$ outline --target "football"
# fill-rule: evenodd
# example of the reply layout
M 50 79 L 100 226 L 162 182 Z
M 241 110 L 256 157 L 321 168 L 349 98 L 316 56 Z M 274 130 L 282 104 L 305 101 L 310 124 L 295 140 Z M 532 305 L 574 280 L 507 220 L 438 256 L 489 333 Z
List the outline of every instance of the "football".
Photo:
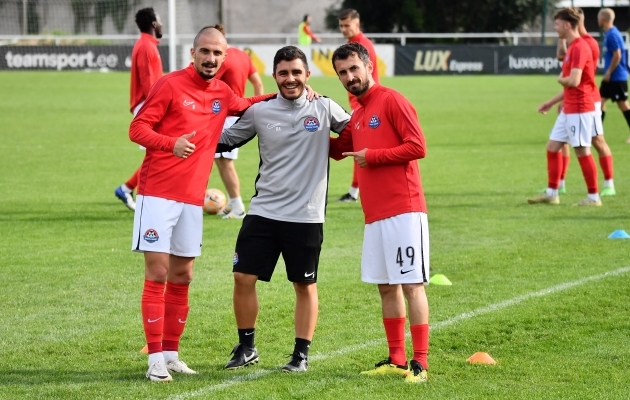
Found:
M 209 214 L 214 215 L 218 214 L 225 207 L 227 202 L 225 194 L 221 190 L 212 188 L 206 190 L 203 208 L 204 211 Z

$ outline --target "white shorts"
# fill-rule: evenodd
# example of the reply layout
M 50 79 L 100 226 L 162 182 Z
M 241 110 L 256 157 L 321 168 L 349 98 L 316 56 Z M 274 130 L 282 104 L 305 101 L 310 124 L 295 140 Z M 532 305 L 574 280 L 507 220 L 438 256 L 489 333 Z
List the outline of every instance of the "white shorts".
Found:
M 573 147 L 590 147 L 593 134 L 595 129 L 596 111 L 593 112 L 568 114 L 561 112 L 558 116 L 550 134 L 550 140 L 569 144 Z
M 427 285 L 429 280 L 429 238 L 427 214 L 418 212 L 409 212 L 365 225 L 361 268 L 362 280 L 367 283 L 384 284 L 404 284 L 421 283 Z
M 133 230 L 132 251 L 141 252 L 147 251 L 165 253 L 183 257 L 198 257 L 201 253 L 203 222 L 203 214 L 202 207 L 157 197 L 137 195 Z
M 135 117 L 141 108 L 143 106 L 144 102 L 140 102 L 134 109 L 133 112 L 133 116 Z M 139 148 L 142 150 L 146 150 L 145 146 L 139 145 Z
M 596 116 L 595 123 L 595 127 L 592 135 L 593 137 L 604 134 L 601 106 L 601 102 L 595 102 L 595 110 Z
M 231 151 L 227 152 L 219 153 L 215 153 L 215 158 L 223 158 L 235 160 L 238 158 L 238 148 L 236 148 Z M 239 118 L 237 117 L 227 117 L 224 124 L 223 129 L 226 129 L 232 126 Z

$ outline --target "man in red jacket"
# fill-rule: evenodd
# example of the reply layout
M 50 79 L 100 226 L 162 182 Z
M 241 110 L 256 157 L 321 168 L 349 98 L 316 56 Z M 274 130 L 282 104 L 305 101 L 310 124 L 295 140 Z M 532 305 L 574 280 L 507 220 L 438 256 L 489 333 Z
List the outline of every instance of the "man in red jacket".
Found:
M 367 375 L 391 374 L 405 377 L 407 383 L 421 383 L 427 381 L 427 368 L 429 307 L 424 287 L 429 281 L 429 242 L 427 212 L 417 160 L 425 157 L 426 151 L 425 141 L 414 106 L 398 92 L 375 83 L 371 75 L 373 68 L 368 51 L 360 43 L 346 43 L 333 52 L 332 62 L 339 79 L 347 90 L 357 97 L 359 105 L 354 111 L 349 122 L 350 132 L 344 130 L 338 138 L 330 138 L 330 156 L 337 160 L 350 155 L 359 164 L 358 176 L 365 219 L 365 227 L 361 266 L 362 281 L 377 284 L 382 302 L 383 321 L 389 348 L 389 357 L 375 365 L 375 369 L 362 372 Z M 413 344 L 413 357 L 408 365 L 405 348 L 405 329 L 406 317 L 405 298 L 408 304 L 411 335 Z M 388 202 L 381 202 L 383 193 L 387 193 Z
M 351 9 L 346 9 L 341 12 L 338 17 L 340 30 L 345 38 L 350 42 L 356 42 L 362 45 L 368 52 L 373 67 L 371 75 L 375 83 L 379 83 L 378 69 L 376 52 L 373 44 L 371 40 L 365 36 L 360 27 L 360 15 L 357 10 Z M 353 174 L 350 187 L 347 193 L 340 197 L 337 201 L 342 202 L 356 202 L 359 195 L 359 189 L 357 175 L 358 167 L 356 163 L 353 163 Z M 352 92 L 348 92 L 350 108 L 354 111 L 359 105 L 357 98 Z
M 141 34 L 132 51 L 131 64 L 130 103 L 130 111 L 135 116 L 147 98 L 151 88 L 163 74 L 163 68 L 161 58 L 157 46 L 162 35 L 162 25 L 160 17 L 154 12 L 153 8 L 143 8 L 136 13 L 135 20 Z M 126 182 L 115 189 L 115 195 L 129 210 L 135 210 L 135 202 L 133 198 L 133 192 L 138 183 L 138 168 Z
M 188 291 L 192 276 L 194 259 L 201 254 L 204 195 L 214 159 L 214 153 L 227 115 L 238 115 L 252 104 L 270 96 L 259 96 L 247 99 L 237 96 L 227 84 L 214 78 L 226 56 L 227 44 L 223 34 L 213 27 L 205 27 L 197 34 L 191 53 L 193 61 L 187 68 L 168 74 L 156 82 L 144 104 L 132 122 L 129 133 L 130 139 L 146 148 L 146 154 L 139 173 L 139 182 L 134 221 L 132 250 L 144 253 L 145 265 L 145 280 L 141 303 L 143 323 L 149 355 L 147 378 L 156 382 L 172 381 L 169 371 L 191 374 L 197 373 L 179 359 L 178 348 L 188 315 Z

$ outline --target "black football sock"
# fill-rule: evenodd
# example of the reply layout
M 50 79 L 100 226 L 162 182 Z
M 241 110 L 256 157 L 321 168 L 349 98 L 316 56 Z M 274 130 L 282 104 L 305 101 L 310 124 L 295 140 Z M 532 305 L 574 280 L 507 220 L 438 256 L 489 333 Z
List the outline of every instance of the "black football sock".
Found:
M 253 348 L 254 344 L 255 328 L 251 328 L 247 329 L 238 329 L 239 343 L 240 343 L 248 347 Z
M 310 347 L 311 341 L 304 339 L 299 338 L 295 338 L 294 352 L 296 352 L 301 353 L 308 357 L 308 352 Z
M 630 127 L 630 110 L 627 110 L 623 112 L 623 114 L 629 127 Z
M 606 113 L 605 111 L 601 111 L 601 117 L 603 123 Z

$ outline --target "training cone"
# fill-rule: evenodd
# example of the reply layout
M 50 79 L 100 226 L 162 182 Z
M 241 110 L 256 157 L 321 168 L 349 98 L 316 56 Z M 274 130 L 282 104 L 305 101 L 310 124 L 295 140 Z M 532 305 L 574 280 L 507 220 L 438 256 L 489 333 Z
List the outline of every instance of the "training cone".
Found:
M 477 352 L 467 359 L 468 362 L 472 364 L 474 363 L 481 364 L 496 364 L 496 362 L 488 353 L 482 352 Z
M 608 237 L 610 239 L 630 239 L 630 235 L 626 232 L 623 230 L 615 230 L 615 231 L 611 233 Z
M 441 274 L 437 274 L 433 276 L 432 276 L 429 281 L 430 284 L 439 285 L 452 285 L 452 283 L 445 275 Z
M 148 354 L 148 345 L 146 345 L 139 351 L 144 354 Z

